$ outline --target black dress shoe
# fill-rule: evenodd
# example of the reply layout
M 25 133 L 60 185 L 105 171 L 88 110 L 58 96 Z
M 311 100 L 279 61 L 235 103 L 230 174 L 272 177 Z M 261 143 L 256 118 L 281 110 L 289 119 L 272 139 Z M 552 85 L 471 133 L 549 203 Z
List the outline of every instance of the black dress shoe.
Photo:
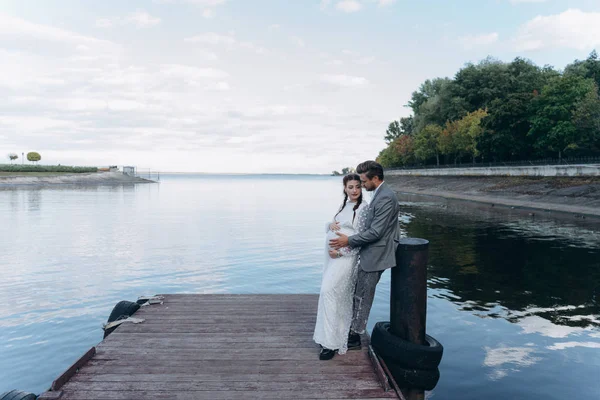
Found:
M 348 337 L 348 345 L 347 343 L 348 350 L 360 350 L 361 348 L 361 339 L 359 334 L 351 332 Z
M 333 350 L 325 348 L 323 348 L 320 353 L 319 355 L 319 359 L 322 360 L 329 360 L 333 358 L 334 357 L 337 350 Z

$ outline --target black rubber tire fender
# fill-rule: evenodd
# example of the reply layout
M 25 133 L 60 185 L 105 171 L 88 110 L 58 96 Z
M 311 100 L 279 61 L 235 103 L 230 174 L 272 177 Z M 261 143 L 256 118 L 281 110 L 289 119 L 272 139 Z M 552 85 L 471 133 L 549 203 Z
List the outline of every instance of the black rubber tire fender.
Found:
M 426 390 L 429 391 L 434 389 L 438 382 L 440 377 L 440 373 L 438 368 L 430 370 L 409 369 L 398 365 L 391 362 L 385 362 L 390 372 L 393 376 L 399 388 L 406 388 Z
M 443 346 L 435 339 L 427 334 L 425 338 L 428 345 L 420 345 L 409 342 L 394 335 L 390 332 L 390 323 L 386 321 L 376 323 L 372 333 L 371 343 L 377 354 L 387 361 L 389 360 L 399 366 L 409 369 L 428 370 L 432 370 L 436 369 L 441 361 L 443 354 Z
M 34 394 L 16 390 L 11 390 L 13 391 L 6 392 L 1 395 L 0 396 L 0 400 L 34 400 L 38 397 Z
M 108 323 L 118 320 L 122 319 L 123 316 L 128 317 L 134 314 L 141 306 L 135 302 L 125 301 L 121 301 L 116 304 L 111 313 L 108 319 Z
M 121 301 L 116 304 L 111 313 L 107 321 L 107 323 L 113 322 L 118 320 L 125 319 L 132 315 L 140 308 L 139 304 L 135 302 L 125 301 Z M 104 331 L 104 338 L 105 338 L 117 328 L 116 327 L 109 329 Z

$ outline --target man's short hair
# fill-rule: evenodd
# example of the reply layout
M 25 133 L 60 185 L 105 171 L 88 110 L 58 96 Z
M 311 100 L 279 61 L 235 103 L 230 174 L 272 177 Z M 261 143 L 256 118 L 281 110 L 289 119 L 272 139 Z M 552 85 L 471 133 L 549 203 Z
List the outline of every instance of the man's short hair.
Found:
M 359 174 L 365 174 L 370 181 L 374 176 L 378 176 L 381 181 L 384 181 L 384 176 L 383 167 L 378 163 L 374 161 L 371 160 L 360 163 L 357 167 L 355 171 Z

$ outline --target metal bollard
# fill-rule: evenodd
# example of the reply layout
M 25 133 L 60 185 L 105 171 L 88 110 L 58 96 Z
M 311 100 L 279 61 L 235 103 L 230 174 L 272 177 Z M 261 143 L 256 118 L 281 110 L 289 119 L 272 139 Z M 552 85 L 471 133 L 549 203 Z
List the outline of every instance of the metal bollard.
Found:
M 390 329 L 391 333 L 405 340 L 421 345 L 425 344 L 427 296 L 427 265 L 429 240 L 414 238 L 404 238 L 399 240 L 399 244 L 396 253 L 396 267 L 391 269 L 390 318 Z M 420 390 L 409 390 L 405 395 L 408 400 L 418 400 L 424 398 L 424 392 Z

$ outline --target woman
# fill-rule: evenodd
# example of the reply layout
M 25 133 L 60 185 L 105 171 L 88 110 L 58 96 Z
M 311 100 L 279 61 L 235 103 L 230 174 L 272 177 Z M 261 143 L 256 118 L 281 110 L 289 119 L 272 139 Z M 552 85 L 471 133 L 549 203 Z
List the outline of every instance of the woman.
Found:
M 327 224 L 326 247 L 326 257 L 318 306 L 317 319 L 313 338 L 316 343 L 321 345 L 322 349 L 319 356 L 320 360 L 328 360 L 334 357 L 336 351 L 340 354 L 346 354 L 348 335 L 352 317 L 353 297 L 356 280 L 356 276 L 358 257 L 358 248 L 343 248 L 339 250 L 332 250 L 329 246 L 329 240 L 337 237 L 336 232 L 352 235 L 361 231 L 365 217 L 367 204 L 363 202 L 360 178 L 358 174 L 350 174 L 343 177 L 344 193 L 344 200 L 339 210 L 331 222 Z

